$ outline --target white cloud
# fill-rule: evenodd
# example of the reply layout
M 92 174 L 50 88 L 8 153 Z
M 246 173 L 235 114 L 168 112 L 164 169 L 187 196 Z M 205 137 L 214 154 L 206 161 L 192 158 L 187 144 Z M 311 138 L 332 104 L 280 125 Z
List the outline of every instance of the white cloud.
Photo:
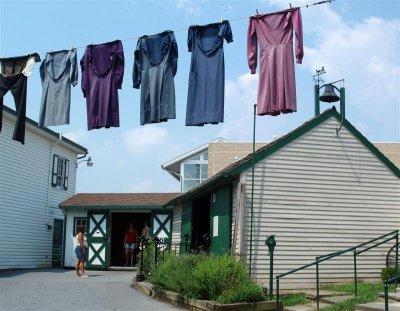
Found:
M 176 8 L 183 11 L 189 16 L 197 15 L 200 13 L 201 9 L 201 7 L 203 4 L 208 2 L 208 0 L 176 0 L 175 2 Z
M 152 180 L 150 179 L 146 179 L 144 180 L 132 185 L 129 189 L 129 191 L 136 193 L 145 193 L 154 192 L 157 187 L 156 183 Z
M 134 155 L 139 155 L 147 153 L 152 151 L 156 149 L 160 150 L 160 146 L 162 146 L 166 144 L 168 136 L 168 131 L 164 128 L 159 127 L 152 125 L 148 125 L 141 127 L 130 130 L 123 133 L 123 141 L 127 150 Z
M 82 129 L 78 129 L 77 131 L 64 133 L 63 135 L 74 142 L 81 144 L 87 143 L 89 139 L 89 136 L 87 131 Z
M 367 17 L 359 23 L 349 24 L 342 20 L 340 16 L 327 7 L 317 13 L 311 10 L 304 13 L 304 24 L 319 25 L 312 28 L 309 35 L 314 34 L 314 46 L 305 46 L 305 55 L 303 63 L 311 73 L 315 73 L 315 69 L 325 66 L 327 73 L 324 82 L 328 82 L 344 78 L 346 89 L 346 107 L 352 112 L 346 115 L 350 118 L 362 117 L 383 125 L 382 131 L 395 131 L 399 134 L 400 113 L 399 109 L 400 95 L 399 87 L 400 83 L 400 65 L 399 61 L 400 49 L 399 43 L 400 27 L 400 19 L 387 20 L 375 17 Z M 372 127 L 368 129 L 371 133 L 377 130 Z

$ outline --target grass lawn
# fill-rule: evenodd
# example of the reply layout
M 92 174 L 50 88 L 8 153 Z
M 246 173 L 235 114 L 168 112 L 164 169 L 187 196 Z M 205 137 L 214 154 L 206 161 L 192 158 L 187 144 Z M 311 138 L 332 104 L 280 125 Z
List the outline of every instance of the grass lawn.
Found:
M 290 294 L 284 295 L 283 295 L 280 297 L 282 301 L 284 306 L 290 306 L 306 304 L 311 302 L 311 300 L 307 298 L 305 294 L 301 292 L 297 293 Z
M 379 298 L 379 294 L 383 292 L 384 288 L 382 283 L 358 283 L 358 297 L 354 297 L 341 303 L 336 304 L 319 310 L 324 311 L 354 311 L 357 305 L 363 303 L 375 302 Z M 336 292 L 341 295 L 354 295 L 354 284 L 350 283 L 351 284 L 333 285 L 327 285 L 322 287 L 322 289 Z M 392 292 L 395 291 L 395 286 L 391 286 L 388 291 Z

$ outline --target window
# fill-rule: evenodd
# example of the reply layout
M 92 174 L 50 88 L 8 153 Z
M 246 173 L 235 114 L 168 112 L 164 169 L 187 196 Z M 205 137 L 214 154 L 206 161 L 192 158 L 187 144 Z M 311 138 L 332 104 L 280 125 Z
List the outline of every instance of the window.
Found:
M 68 187 L 69 165 L 69 160 L 61 157 L 57 155 L 53 155 L 53 161 L 52 178 L 51 185 L 56 188 L 59 188 L 67 191 Z
M 84 233 L 88 232 L 87 231 L 87 218 L 85 217 L 74 217 L 74 222 L 73 231 L 75 236 L 77 233 L 77 229 L 79 226 L 83 226 L 84 228 Z
M 184 161 L 181 165 L 181 186 L 183 193 L 189 190 L 195 186 L 208 178 L 208 152 L 203 152 L 205 153 L 198 154 Z

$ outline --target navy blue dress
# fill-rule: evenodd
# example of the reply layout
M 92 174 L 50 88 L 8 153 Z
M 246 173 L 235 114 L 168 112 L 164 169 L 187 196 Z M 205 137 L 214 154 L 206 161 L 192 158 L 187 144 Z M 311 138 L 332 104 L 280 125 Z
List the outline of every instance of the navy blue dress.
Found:
M 186 121 L 186 126 L 202 126 L 205 124 L 217 124 L 224 121 L 224 90 L 225 74 L 223 44 L 224 39 L 229 43 L 233 41 L 231 28 L 228 20 L 221 23 L 215 23 L 203 26 L 190 26 L 188 33 L 188 49 L 192 54 L 189 81 L 187 106 Z

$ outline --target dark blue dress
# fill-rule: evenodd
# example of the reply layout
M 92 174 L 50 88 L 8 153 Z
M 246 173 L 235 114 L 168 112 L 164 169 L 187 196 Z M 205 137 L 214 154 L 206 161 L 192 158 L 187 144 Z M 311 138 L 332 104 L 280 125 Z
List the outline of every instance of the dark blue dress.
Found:
M 187 106 L 186 121 L 186 126 L 202 126 L 209 123 L 216 124 L 223 122 L 224 114 L 224 88 L 225 74 L 223 44 L 224 39 L 229 43 L 233 41 L 231 28 L 228 20 L 221 23 L 216 23 L 203 26 L 190 26 L 188 33 L 188 49 L 192 54 L 189 81 Z

